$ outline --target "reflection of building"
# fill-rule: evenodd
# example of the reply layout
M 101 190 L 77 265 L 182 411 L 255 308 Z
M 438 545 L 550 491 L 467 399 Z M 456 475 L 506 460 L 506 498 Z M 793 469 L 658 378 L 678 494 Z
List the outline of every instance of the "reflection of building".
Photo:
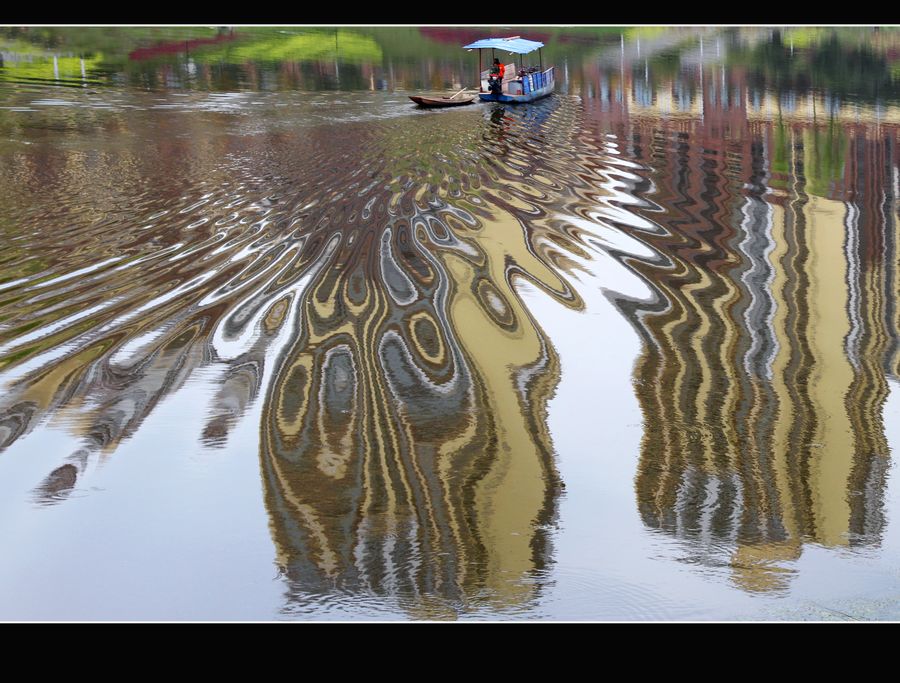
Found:
M 152 155 L 126 146 L 104 156 L 57 151 L 45 159 L 32 152 L 9 157 L 0 167 L 0 182 L 17 188 L 14 224 L 63 219 L 43 213 L 52 199 L 68 209 L 66 194 L 92 200 L 63 214 L 73 224 L 63 244 L 49 229 L 21 248 L 27 272 L 5 271 L 12 285 L 4 294 L 5 336 L 0 352 L 6 395 L 0 407 L 0 447 L 9 445 L 51 420 L 71 436 L 71 447 L 34 486 L 39 501 L 56 502 L 87 483 L 92 468 L 143 427 L 149 414 L 181 388 L 209 404 L 187 447 L 223 448 L 237 422 L 256 398 L 262 396 L 261 463 L 274 540 L 294 597 L 336 582 L 350 590 L 416 598 L 403 604 L 410 610 L 489 604 L 515 608 L 535 599 L 540 587 L 534 575 L 550 563 L 549 532 L 559 491 L 544 414 L 559 375 L 558 357 L 513 288 L 521 278 L 572 304 L 572 294 L 539 255 L 549 246 L 530 242 L 528 220 L 540 213 L 533 201 L 549 199 L 522 180 L 534 155 L 515 142 L 540 131 L 553 107 L 543 107 L 514 128 L 511 117 L 484 118 L 473 134 L 471 117 L 418 117 L 397 136 L 398 123 L 346 123 L 311 126 L 300 134 L 271 129 L 252 135 L 216 130 L 218 115 L 195 117 L 152 115 L 102 119 L 131 133 L 126 140 L 156 140 Z M 471 157 L 488 157 L 488 175 Z M 75 279 L 87 253 L 93 260 Z M 422 148 L 435 154 L 422 164 Z M 154 138 L 143 125 L 165 133 Z
M 432 616 L 485 606 L 514 609 L 536 599 L 541 584 L 534 575 L 550 564 L 549 525 L 554 517 L 559 486 L 545 417 L 547 403 L 560 377 L 558 356 L 515 290 L 524 279 L 570 305 L 576 305 L 533 236 L 541 194 L 521 180 L 534 170 L 535 155 L 513 143 L 545 126 L 539 112 L 516 123 L 500 113 L 487 119 L 468 153 L 485 154 L 485 165 L 460 163 L 460 150 L 448 137 L 448 123 L 425 122 L 417 135 L 391 137 L 377 158 L 396 180 L 363 199 L 353 193 L 308 217 L 318 246 L 307 245 L 304 261 L 320 267 L 299 295 L 291 335 L 282 345 L 263 399 L 260 459 L 277 556 L 294 598 L 335 588 L 352 593 L 394 597 L 410 612 Z M 432 150 L 434 162 L 416 163 L 423 147 Z M 459 119 L 460 134 L 471 135 L 471 121 Z M 346 152 L 340 147 L 332 152 L 341 160 Z
M 79 443 L 79 447 L 67 458 L 67 462 L 49 474 L 45 482 L 36 492 L 38 499 L 47 502 L 57 501 L 75 485 L 78 477 L 87 467 L 92 456 L 104 457 L 114 451 L 121 441 L 135 433 L 161 399 L 179 389 L 195 369 L 209 362 L 202 339 L 203 323 L 190 325 L 186 331 L 165 340 L 135 367 L 101 366 L 101 378 L 85 370 L 103 354 L 103 344 L 95 344 L 37 373 L 12 392 L 12 405 L 0 414 L 0 447 L 5 447 L 41 422 L 41 418 L 51 413 L 55 422 L 66 426 Z M 60 485 L 60 475 L 63 471 L 65 486 Z
M 6 293 L 0 361 L 4 373 L 0 415 L 0 452 L 46 422 L 64 426 L 76 442 L 66 462 L 47 476 L 47 486 L 38 486 L 37 498 L 55 501 L 72 488 L 88 466 L 112 452 L 122 441 L 137 432 L 159 402 L 179 389 L 197 369 L 212 362 L 206 339 L 215 323 L 210 318 L 217 307 L 193 308 L 206 293 L 182 284 L 202 282 L 202 274 L 228 260 L 222 256 L 202 262 L 172 257 L 187 235 L 201 242 L 206 237 L 187 213 L 172 210 L 185 195 L 179 172 L 213 177 L 221 157 L 229 151 L 228 142 L 208 134 L 195 136 L 203 141 L 186 144 L 179 131 L 198 131 L 197 124 L 170 120 L 154 124 L 156 134 L 165 133 L 149 149 L 142 134 L 120 147 L 115 155 L 88 155 L 50 146 L 38 155 L 9 155 L 0 168 L 0 184 L 16 180 L 17 217 L 8 219 L 12 234 L 33 222 L 44 227 L 21 246 L 21 275 L 31 283 Z M 92 113 L 85 116 L 103 132 L 118 133 L 119 127 L 136 130 L 149 123 L 142 119 L 127 121 L 117 112 L 101 118 Z M 172 214 L 163 230 L 151 231 L 152 224 L 137 225 L 132 216 L 135 203 L 144 208 L 146 216 Z
M 853 418 L 853 426 L 857 439 L 857 458 L 851 477 L 854 491 L 880 491 L 885 484 L 888 465 L 888 447 L 883 435 L 884 426 L 881 410 L 888 395 L 887 376 L 898 378 L 898 333 L 900 326 L 897 304 L 899 258 L 896 237 L 896 193 L 900 159 L 894 135 L 886 134 L 879 141 L 870 134 L 856 133 L 850 143 L 845 179 L 849 204 L 844 221 L 848 234 L 845 246 L 848 264 L 850 289 L 847 311 L 855 323 L 853 331 L 845 340 L 845 347 L 856 372 L 846 402 Z M 867 536 L 879 532 L 884 522 L 880 505 L 873 504 L 871 495 L 859 495 L 850 500 L 854 530 Z
M 636 485 L 639 511 L 646 524 L 685 539 L 696 561 L 731 565 L 735 582 L 751 591 L 783 588 L 788 574 L 780 562 L 798 558 L 806 541 L 831 546 L 878 542 L 883 524 L 881 511 L 888 451 L 880 415 L 888 392 L 884 375 L 896 333 L 896 282 L 884 265 L 897 263 L 891 230 L 878 212 L 890 195 L 891 164 L 868 161 L 864 171 L 836 186 L 829 160 L 863 156 L 853 150 L 893 149 L 860 136 L 846 149 L 824 152 L 833 139 L 819 140 L 815 130 L 744 127 L 726 117 L 721 99 L 704 98 L 704 121 L 693 120 L 690 133 L 658 135 L 667 122 L 623 119 L 636 154 L 650 165 L 656 192 L 648 196 L 662 211 L 646 214 L 666 230 L 643 238 L 671 262 L 667 266 L 632 263 L 656 294 L 652 303 L 619 302 L 645 341 L 645 350 L 636 367 L 636 390 L 645 416 L 645 432 Z M 845 188 L 852 204 L 809 193 L 810 185 L 831 196 Z M 807 169 L 832 180 L 803 175 Z M 776 192 L 765 195 L 771 179 Z M 880 188 L 861 187 L 863 180 Z
M 449 207 L 390 222 L 384 232 L 362 229 L 346 234 L 302 304 L 308 323 L 285 351 L 265 403 L 262 431 L 263 474 L 279 561 L 295 590 L 302 593 L 332 588 L 408 597 L 413 611 L 435 599 L 447 605 L 488 603 L 510 608 L 534 598 L 536 588 L 526 578 L 549 561 L 545 527 L 553 515 L 557 483 L 543 412 L 560 374 L 557 356 L 516 295 L 506 268 L 511 259 L 524 266 L 533 259 L 525 245 L 510 247 L 493 242 L 457 241 L 454 228 L 474 218 Z M 505 231 L 520 229 L 508 214 L 505 223 L 490 222 L 490 230 Z

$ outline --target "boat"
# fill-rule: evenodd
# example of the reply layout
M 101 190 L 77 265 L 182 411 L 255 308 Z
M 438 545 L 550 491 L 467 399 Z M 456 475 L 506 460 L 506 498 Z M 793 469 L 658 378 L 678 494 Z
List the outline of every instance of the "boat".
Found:
M 457 94 L 452 96 L 408 95 L 408 97 L 414 102 L 421 106 L 430 108 L 460 106 L 470 104 L 476 99 L 476 94 L 469 94 L 461 95 Z
M 482 100 L 509 103 L 524 103 L 533 101 L 551 94 L 555 87 L 555 66 L 544 69 L 541 48 L 545 45 L 541 42 L 524 39 L 519 36 L 502 38 L 489 38 L 480 40 L 465 46 L 464 50 L 479 50 L 479 73 L 480 91 L 477 96 Z M 526 66 L 522 57 L 518 66 L 514 61 L 505 65 L 505 75 L 499 92 L 492 92 L 488 79 L 489 70 L 482 70 L 482 50 L 491 49 L 491 65 L 495 57 L 495 51 L 500 50 L 515 55 L 525 55 L 538 50 L 539 65 Z

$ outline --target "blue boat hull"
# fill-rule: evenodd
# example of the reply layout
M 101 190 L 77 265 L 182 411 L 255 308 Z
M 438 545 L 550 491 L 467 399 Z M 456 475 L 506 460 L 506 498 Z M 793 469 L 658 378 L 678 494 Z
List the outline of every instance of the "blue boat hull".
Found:
M 504 92 L 498 96 L 488 91 L 486 79 L 482 78 L 482 90 L 479 94 L 479 98 L 483 101 L 489 101 L 507 103 L 524 103 L 531 102 L 549 95 L 555 90 L 555 67 L 551 67 L 543 72 L 535 72 L 521 75 L 504 82 Z M 508 92 L 511 88 L 516 94 Z
M 536 92 L 520 95 L 511 95 L 503 94 L 499 96 L 489 93 L 479 93 L 479 98 L 483 101 L 489 101 L 507 103 L 525 103 L 534 101 L 552 94 L 552 88 L 544 92 Z

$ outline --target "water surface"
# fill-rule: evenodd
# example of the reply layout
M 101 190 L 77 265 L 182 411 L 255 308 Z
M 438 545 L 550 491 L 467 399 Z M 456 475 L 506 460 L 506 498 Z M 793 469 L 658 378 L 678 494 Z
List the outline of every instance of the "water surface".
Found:
M 459 90 L 478 67 L 460 45 L 492 32 L 478 29 L 237 29 L 2 30 L 0 80 L 0 616 L 7 619 L 887 619 L 900 615 L 900 545 L 893 450 L 899 436 L 896 221 L 898 185 L 896 32 L 855 29 L 534 29 L 560 79 L 554 96 L 520 108 L 486 103 L 440 111 L 417 110 L 405 96 L 418 89 Z

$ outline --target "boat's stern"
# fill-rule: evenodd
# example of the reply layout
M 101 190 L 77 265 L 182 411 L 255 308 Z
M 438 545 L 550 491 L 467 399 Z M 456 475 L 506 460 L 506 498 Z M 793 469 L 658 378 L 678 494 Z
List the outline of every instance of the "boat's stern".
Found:
M 499 96 L 489 92 L 479 92 L 479 98 L 483 101 L 489 101 L 509 103 L 522 102 L 529 102 L 548 95 L 552 93 L 555 87 L 555 67 L 551 67 L 541 72 L 536 71 L 503 81 L 503 91 Z

